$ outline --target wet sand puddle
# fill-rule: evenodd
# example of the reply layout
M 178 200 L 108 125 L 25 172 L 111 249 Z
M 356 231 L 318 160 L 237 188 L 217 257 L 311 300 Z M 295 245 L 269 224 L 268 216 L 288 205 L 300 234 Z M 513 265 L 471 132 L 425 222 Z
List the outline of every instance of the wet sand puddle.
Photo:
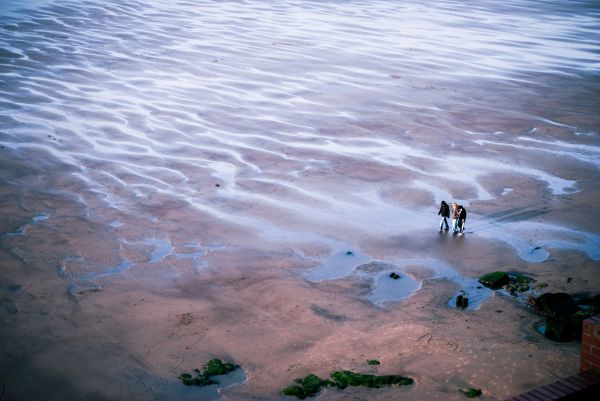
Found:
M 315 268 L 305 275 L 307 280 L 317 282 L 352 277 L 366 278 L 371 284 L 372 290 L 364 297 L 378 307 L 382 307 L 386 304 L 401 301 L 409 297 L 419 290 L 425 281 L 434 280 L 448 280 L 454 282 L 460 289 L 458 293 L 470 298 L 469 309 L 477 309 L 493 292 L 479 284 L 477 279 L 470 279 L 460 276 L 454 268 L 441 261 L 417 258 L 407 258 L 388 263 L 374 260 L 358 251 L 338 251 L 333 253 L 325 260 L 321 266 Z M 409 272 L 410 268 L 419 270 L 421 275 L 427 271 L 425 279 L 417 279 Z M 390 273 L 401 273 L 399 278 L 395 279 L 390 277 Z M 456 295 L 448 302 L 453 308 Z
M 189 332 L 170 332 L 171 316 L 186 308 L 197 308 L 203 319 L 233 315 L 248 305 L 260 304 L 257 294 L 241 284 L 262 277 L 266 285 L 299 285 L 355 280 L 369 285 L 357 296 L 375 311 L 388 314 L 425 286 L 449 282 L 459 294 L 469 297 L 469 308 L 482 313 L 493 292 L 479 285 L 475 276 L 498 265 L 536 275 L 585 274 L 575 289 L 588 292 L 600 287 L 600 277 L 591 273 L 600 259 L 600 223 L 596 207 L 600 185 L 599 50 L 598 9 L 581 2 L 534 2 L 527 0 L 467 2 L 370 0 L 365 2 L 155 1 L 6 0 L 0 8 L 0 239 L 1 317 L 4 337 L 23 343 L 19 350 L 31 349 L 31 344 L 52 344 L 67 331 L 59 310 L 66 305 L 74 309 L 68 332 L 84 339 L 90 328 L 81 322 L 119 322 L 99 344 L 111 344 L 116 360 L 131 351 L 138 370 L 163 380 L 168 374 L 161 362 L 181 363 L 180 354 L 199 352 L 175 342 L 189 337 Z M 262 342 L 293 338 L 293 322 L 265 334 L 258 327 L 272 316 L 258 306 L 244 317 L 231 318 L 231 329 L 197 320 L 192 334 L 223 330 L 211 346 L 247 356 Z M 0 376 L 9 377 L 8 398 L 41 398 L 16 365 L 30 372 L 52 358 L 31 351 L 25 358 L 0 348 L 7 361 L 0 361 Z M 439 201 L 456 201 L 468 208 L 467 231 L 463 238 L 437 232 Z M 132 294 L 170 307 L 143 315 L 110 303 L 110 285 L 125 299 Z M 184 350 L 166 351 L 158 363 L 145 345 L 136 348 L 140 321 L 157 330 L 148 336 Z M 178 386 L 168 381 L 158 385 L 165 399 L 184 399 L 189 395 L 168 396 Z M 248 342 L 231 340 L 236 325 L 248 325 Z M 283 296 L 271 302 L 295 310 Z M 297 350 L 298 339 L 278 349 Z M 29 321 L 32 311 L 41 311 L 39 321 Z M 114 399 L 128 399 L 115 389 Z M 132 383 L 118 377 L 124 389 Z M 231 296 L 222 300 L 216 289 Z M 118 380 L 117 375 L 97 380 Z

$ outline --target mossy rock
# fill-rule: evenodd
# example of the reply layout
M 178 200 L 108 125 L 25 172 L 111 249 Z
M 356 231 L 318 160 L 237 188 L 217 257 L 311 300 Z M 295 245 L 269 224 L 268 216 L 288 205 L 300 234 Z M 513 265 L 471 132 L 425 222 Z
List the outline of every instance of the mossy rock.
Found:
M 380 361 L 373 359 L 369 360 L 367 360 L 367 364 L 371 366 L 373 366 L 380 365 Z
M 465 388 L 467 389 L 460 389 L 459 391 L 464 395 L 469 398 L 473 398 L 482 395 L 482 393 L 481 389 L 469 388 Z
M 484 275 L 479 278 L 479 282 L 485 286 L 492 289 L 498 289 L 509 283 L 509 276 L 506 272 L 500 271 L 496 271 Z
M 302 399 L 316 395 L 320 391 L 322 387 L 331 386 L 333 383 L 328 380 L 324 380 L 313 374 L 309 374 L 303 378 L 295 379 L 296 384 L 286 387 L 281 393 L 288 396 L 294 396 L 300 399 Z
M 348 386 L 363 386 L 369 388 L 378 388 L 387 385 L 397 384 L 400 385 L 408 385 L 414 383 L 413 379 L 397 375 L 385 375 L 379 376 L 368 374 L 355 373 L 350 371 L 336 371 L 331 374 L 332 380 L 338 388 L 342 389 Z

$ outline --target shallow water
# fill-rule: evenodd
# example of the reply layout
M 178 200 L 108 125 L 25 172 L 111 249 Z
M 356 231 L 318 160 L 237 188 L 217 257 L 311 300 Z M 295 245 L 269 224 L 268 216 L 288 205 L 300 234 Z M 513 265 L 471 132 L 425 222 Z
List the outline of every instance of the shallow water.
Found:
M 16 271 L 52 272 L 68 297 L 104 288 L 105 280 L 160 272 L 166 281 L 228 267 L 211 265 L 210 256 L 220 252 L 235 252 L 233 263 L 243 265 L 246 254 L 262 250 L 302 261 L 298 278 L 316 282 L 353 276 L 359 266 L 375 261 L 390 264 L 402 272 L 406 287 L 394 290 L 383 271 L 364 272 L 374 285 L 367 298 L 379 306 L 411 295 L 424 280 L 448 279 L 468 293 L 476 309 L 490 294 L 480 294 L 458 258 L 445 258 L 463 252 L 468 258 L 470 238 L 496 244 L 501 254 L 507 246 L 524 265 L 544 265 L 558 252 L 571 251 L 590 261 L 600 261 L 600 219 L 595 207 L 600 189 L 600 30 L 600 10 L 594 2 L 574 1 L 361 1 L 158 1 L 4 0 L 0 7 L 0 198 L 0 261 Z M 439 201 L 461 202 L 469 211 L 465 238 L 437 237 Z M 414 279 L 403 270 L 409 266 L 422 269 L 424 277 Z M 385 254 L 374 244 L 391 242 Z

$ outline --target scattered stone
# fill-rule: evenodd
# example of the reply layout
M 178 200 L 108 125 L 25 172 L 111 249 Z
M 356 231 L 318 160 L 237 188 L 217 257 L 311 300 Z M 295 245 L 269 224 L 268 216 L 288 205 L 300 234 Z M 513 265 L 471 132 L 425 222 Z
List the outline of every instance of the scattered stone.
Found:
M 456 306 L 457 308 L 466 309 L 468 306 L 469 301 L 467 297 L 465 297 L 462 295 L 458 295 L 456 299 Z
M 519 292 L 527 292 L 530 288 L 529 284 L 532 280 L 531 278 L 521 274 L 509 274 L 509 282 L 505 287 L 508 292 L 513 295 Z
M 8 288 L 10 292 L 16 293 L 20 293 L 19 294 L 24 292 L 24 290 L 23 286 L 19 285 L 10 285 Z
M 459 392 L 460 392 L 467 397 L 470 398 L 478 397 L 478 396 L 482 395 L 482 390 L 480 389 L 471 388 L 468 388 L 464 389 L 460 389 Z
M 0 304 L 5 311 L 9 314 L 13 315 L 18 313 L 20 311 L 19 310 L 16 304 L 10 299 L 1 299 Z
M 190 313 L 186 313 L 181 315 L 179 324 L 182 325 L 188 326 L 189 325 L 193 322 L 193 315 Z
M 330 320 L 338 322 L 346 321 L 348 319 L 346 316 L 333 313 L 330 311 L 324 308 L 320 307 L 316 305 L 311 305 L 311 309 L 315 314 L 324 318 L 328 320 Z
M 498 289 L 509 283 L 509 277 L 507 273 L 502 271 L 494 271 L 496 272 L 489 273 L 484 275 L 479 278 L 479 282 L 485 286 L 492 289 Z
M 81 285 L 73 284 L 68 286 L 67 291 L 67 292 L 71 297 L 75 297 L 87 294 L 89 293 L 98 292 L 102 290 L 102 287 L 99 285 L 91 284 L 85 285 Z

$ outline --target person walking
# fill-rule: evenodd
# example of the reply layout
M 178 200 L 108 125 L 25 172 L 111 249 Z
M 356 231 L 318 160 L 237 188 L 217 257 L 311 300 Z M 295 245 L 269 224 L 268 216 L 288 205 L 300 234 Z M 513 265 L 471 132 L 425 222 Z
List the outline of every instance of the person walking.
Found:
M 462 205 L 458 205 L 459 218 L 459 222 L 458 226 L 460 231 L 459 235 L 464 235 L 464 231 L 467 215 L 466 207 L 465 209 Z
M 452 202 L 451 206 L 451 210 L 452 224 L 453 234 L 457 234 L 459 230 L 458 226 L 459 222 L 459 214 L 458 207 L 457 203 Z
M 444 226 L 445 226 L 445 230 L 448 231 L 449 229 L 448 221 L 447 220 L 450 216 L 450 209 L 448 204 L 443 200 L 442 199 L 440 206 L 439 212 L 438 213 L 441 217 L 441 219 L 439 229 L 440 233 L 442 231 Z

